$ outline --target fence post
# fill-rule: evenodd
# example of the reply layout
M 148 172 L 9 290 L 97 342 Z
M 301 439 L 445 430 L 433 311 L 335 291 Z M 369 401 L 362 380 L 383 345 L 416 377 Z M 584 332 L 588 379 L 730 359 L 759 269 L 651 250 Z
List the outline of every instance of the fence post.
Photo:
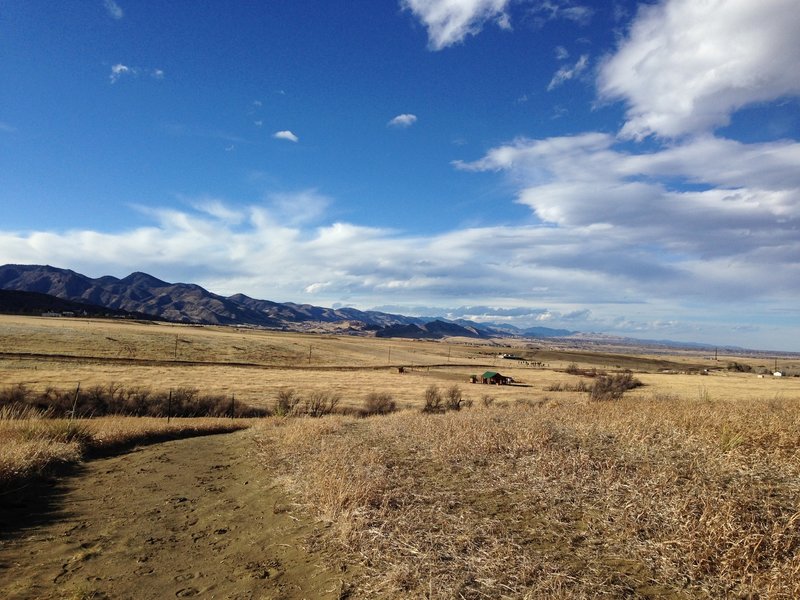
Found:
M 232 394 L 230 416 L 231 419 L 234 419 L 235 415 L 235 394 Z
M 172 394 L 172 389 L 170 389 L 168 399 L 168 409 L 167 422 L 169 425 L 171 418 L 171 414 Z
M 80 387 L 80 382 L 78 382 L 73 402 L 72 409 L 70 417 L 70 422 L 74 421 L 76 411 L 77 403 L 79 395 Z

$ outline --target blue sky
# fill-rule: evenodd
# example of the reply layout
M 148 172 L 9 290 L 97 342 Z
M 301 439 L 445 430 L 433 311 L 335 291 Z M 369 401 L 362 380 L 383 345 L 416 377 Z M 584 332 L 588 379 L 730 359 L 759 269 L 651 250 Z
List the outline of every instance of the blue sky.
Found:
M 346 305 L 507 323 L 800 351 L 800 292 L 800 15 L 795 0 L 663 0 L 659 2 L 555 0 L 386 0 L 234 2 L 162 2 L 98 0 L 82 2 L 0 2 L 0 263 L 47 263 L 96 276 L 142 270 L 170 281 L 196 282 L 218 293 L 327 305 Z

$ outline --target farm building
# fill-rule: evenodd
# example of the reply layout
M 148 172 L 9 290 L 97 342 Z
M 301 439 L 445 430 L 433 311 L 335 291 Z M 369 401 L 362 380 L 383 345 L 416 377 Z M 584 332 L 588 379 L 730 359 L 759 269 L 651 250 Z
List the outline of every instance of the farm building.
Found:
M 481 383 L 485 384 L 506 385 L 512 382 L 512 378 L 504 376 L 499 373 L 491 371 L 486 371 L 481 377 Z

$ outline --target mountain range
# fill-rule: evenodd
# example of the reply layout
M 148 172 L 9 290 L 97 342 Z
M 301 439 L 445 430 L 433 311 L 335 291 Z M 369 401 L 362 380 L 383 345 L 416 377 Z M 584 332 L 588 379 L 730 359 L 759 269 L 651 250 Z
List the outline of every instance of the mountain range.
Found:
M 146 316 L 174 322 L 204 324 L 248 326 L 301 331 L 331 331 L 355 333 L 374 332 L 375 336 L 438 339 L 457 336 L 479 338 L 517 336 L 540 337 L 563 337 L 575 332 L 540 327 L 524 330 L 505 325 L 479 324 L 464 320 L 454 322 L 439 318 L 412 317 L 376 311 L 363 311 L 352 308 L 325 308 L 306 304 L 282 303 L 251 298 L 243 294 L 224 296 L 212 293 L 196 284 L 168 283 L 143 272 L 135 272 L 121 279 L 111 276 L 91 278 L 71 270 L 39 265 L 0 265 L 0 290 L 22 292 L 53 297 L 111 311 L 111 316 Z M 48 310 L 97 312 L 78 307 L 54 308 L 52 301 L 33 296 L 9 298 L 7 294 L 0 297 L 0 308 L 5 312 L 22 312 L 19 305 L 30 301 L 34 315 L 40 306 L 49 306 Z

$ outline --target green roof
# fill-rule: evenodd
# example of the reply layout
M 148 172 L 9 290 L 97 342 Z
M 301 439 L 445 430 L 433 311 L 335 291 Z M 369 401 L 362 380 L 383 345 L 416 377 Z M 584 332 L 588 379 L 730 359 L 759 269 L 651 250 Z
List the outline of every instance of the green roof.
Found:
M 482 378 L 490 379 L 496 376 L 501 375 L 499 373 L 490 371 L 486 371 L 482 376 Z

